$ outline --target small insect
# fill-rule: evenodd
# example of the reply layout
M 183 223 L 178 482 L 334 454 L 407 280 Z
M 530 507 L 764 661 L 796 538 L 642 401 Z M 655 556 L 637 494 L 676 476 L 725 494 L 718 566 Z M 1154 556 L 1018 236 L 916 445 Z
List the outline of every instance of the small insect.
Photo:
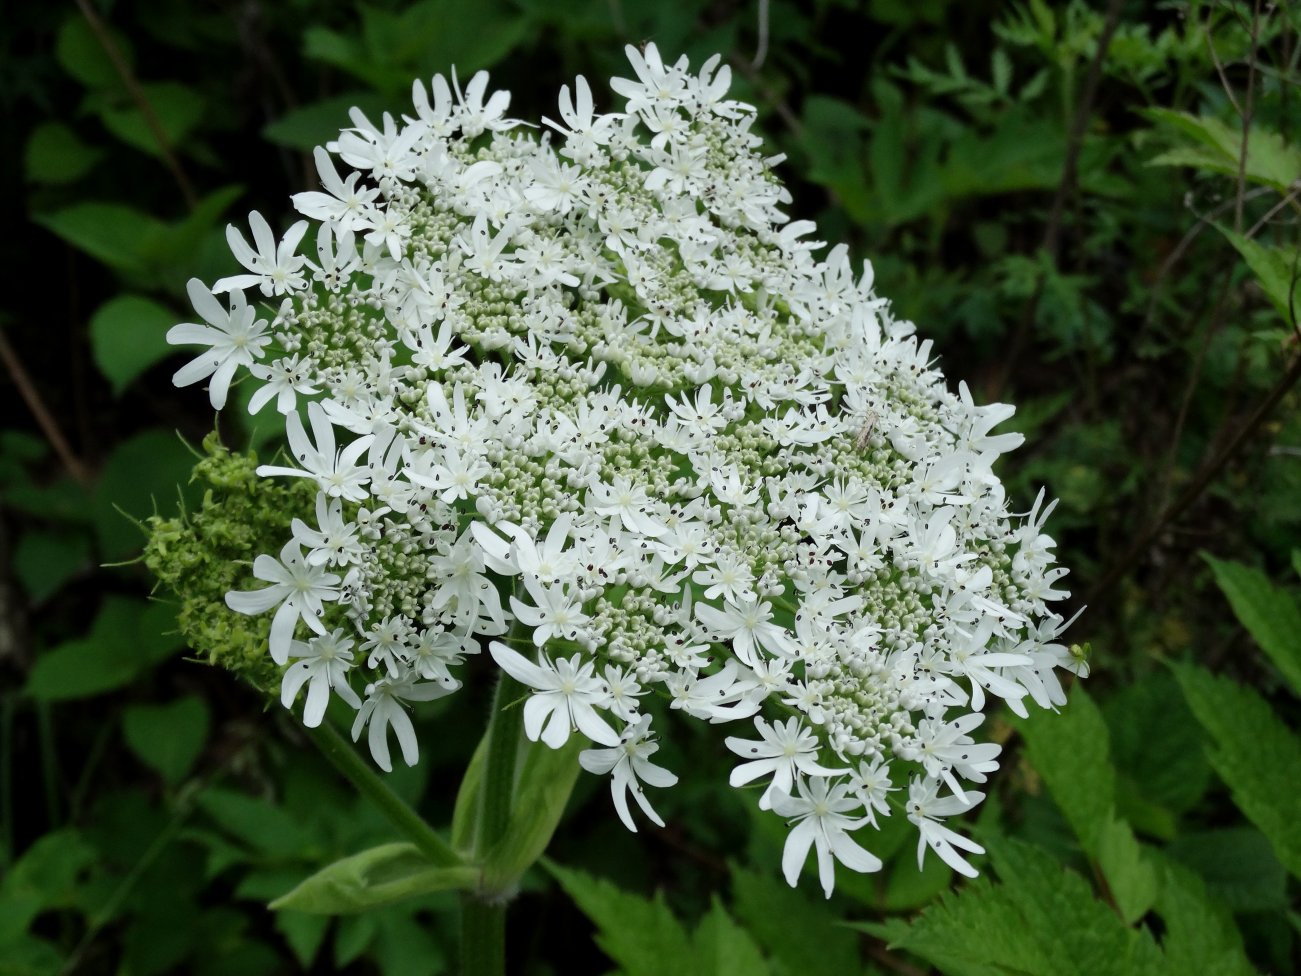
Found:
M 856 436 L 855 443 L 856 448 L 861 451 L 868 447 L 869 441 L 878 419 L 878 414 L 874 411 L 870 411 L 865 423 Z

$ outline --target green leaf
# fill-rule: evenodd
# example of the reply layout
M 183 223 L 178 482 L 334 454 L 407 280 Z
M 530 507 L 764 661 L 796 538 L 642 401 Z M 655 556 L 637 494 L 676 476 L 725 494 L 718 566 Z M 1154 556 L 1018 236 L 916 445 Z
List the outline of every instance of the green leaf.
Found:
M 35 214 L 32 219 L 66 241 L 134 282 L 175 286 L 176 278 L 183 278 L 193 268 L 203 242 L 215 232 L 217 221 L 243 189 L 238 186 L 228 186 L 217 189 L 202 199 L 186 218 L 178 222 L 168 223 L 124 205 L 112 202 L 84 202 L 51 212 Z
M 61 26 L 55 44 L 55 55 L 64 71 L 88 88 L 121 88 L 121 77 L 100 40 L 80 13 L 71 11 Z M 108 32 L 121 56 L 129 68 L 133 62 L 131 46 L 124 36 L 110 28 Z
M 982 877 L 955 894 L 946 895 L 909 923 L 854 925 L 927 960 L 951 976 L 1158 976 L 1163 971 L 1160 954 L 1146 929 L 1131 929 L 1104 903 L 1097 899 L 1081 875 L 1064 869 L 1041 849 L 1008 839 L 989 846 L 1000 883 L 996 885 Z
M 503 890 L 510 887 L 544 852 L 562 816 L 580 769 L 577 758 L 587 742 L 579 736 L 571 736 L 567 744 L 557 750 L 538 742 L 527 743 L 518 761 L 523 771 L 517 784 L 512 801 L 510 823 L 500 842 L 483 859 L 484 882 L 488 889 Z
M 1140 799 L 1179 815 L 1196 806 L 1212 781 L 1212 771 L 1202 748 L 1202 732 L 1173 676 L 1164 669 L 1147 674 L 1112 692 L 1101 705 L 1108 726 L 1110 749 L 1119 777 L 1117 784 L 1117 802 L 1128 818 L 1135 804 L 1127 792 L 1136 793 Z M 1137 827 L 1144 827 L 1131 817 Z
M 771 872 L 744 869 L 734 866 L 732 870 L 732 886 L 734 909 L 738 917 L 771 956 L 783 963 L 787 971 L 805 976 L 838 976 L 855 971 L 860 963 L 856 935 L 844 928 L 828 926 L 826 905 L 811 900 L 805 890 L 788 886 Z
M 55 212 L 34 215 L 33 219 L 72 245 L 114 269 L 133 274 L 142 274 L 148 269 L 149 255 L 157 250 L 159 242 L 166 236 L 166 226 L 160 221 L 123 204 L 86 202 L 77 204 Z
M 348 109 L 358 107 L 371 118 L 377 118 L 383 111 L 393 109 L 392 100 L 367 92 L 359 92 L 354 94 L 346 94 L 315 102 L 290 110 L 265 126 L 262 131 L 264 137 L 275 144 L 306 152 L 336 137 L 341 127 L 348 124 Z
M 1205 888 L 1192 872 L 1175 864 L 1163 865 L 1160 897 L 1156 905 L 1165 929 L 1162 944 L 1170 976 L 1194 973 L 1212 973 L 1218 976 L 1253 976 L 1256 972 L 1245 955 L 1241 936 L 1226 908 L 1209 899 Z
M 693 936 L 694 954 L 699 972 L 716 976 L 765 976 L 771 971 L 750 934 L 735 923 L 715 897 L 711 902 L 711 910 L 702 920 Z
M 129 746 L 140 759 L 158 772 L 170 783 L 176 784 L 189 772 L 206 742 L 209 725 L 209 713 L 206 703 L 196 696 L 187 696 L 163 705 L 135 705 L 127 709 L 123 718 L 123 732 Z
M 596 942 L 601 949 L 622 968 L 626 976 L 658 976 L 665 973 L 688 975 L 700 972 L 688 934 L 665 903 L 661 892 L 648 899 L 622 891 L 607 881 L 548 862 L 543 862 L 545 867 L 559 882 L 578 907 L 597 927 Z
M 15 573 L 34 604 L 39 604 L 55 593 L 64 583 L 91 565 L 90 543 L 85 534 L 78 532 L 31 529 L 21 535 L 13 553 L 13 566 Z
M 1220 588 L 1228 599 L 1238 620 L 1288 681 L 1294 693 L 1301 697 L 1301 605 L 1290 593 L 1273 585 L 1265 574 L 1257 569 L 1236 563 L 1222 561 L 1206 556 Z
M 1236 804 L 1270 841 L 1281 863 L 1295 876 L 1301 877 L 1301 793 L 1294 785 L 1301 782 L 1301 740 L 1279 720 L 1268 703 L 1256 692 L 1192 664 L 1175 665 L 1174 672 L 1196 717 L 1214 744 L 1209 757 L 1215 770 L 1230 789 Z
M 140 90 L 148 104 L 169 148 L 182 147 L 204 117 L 205 99 L 190 86 L 177 82 L 153 82 L 140 85 Z M 134 100 L 93 97 L 87 100 L 86 108 L 97 113 L 107 129 L 126 144 L 155 158 L 161 158 L 164 154 L 157 135 Z
M 435 72 L 447 74 L 454 64 L 464 84 L 473 72 L 500 62 L 531 32 L 530 22 L 519 10 L 498 0 L 482 0 L 471 8 L 454 0 L 426 0 L 395 12 L 368 4 L 359 4 L 361 30 L 345 33 L 314 26 L 304 32 L 304 53 L 310 58 L 338 67 L 364 82 L 371 88 L 388 96 L 407 95 L 413 78 L 427 78 Z
M 1164 850 L 1165 856 L 1197 872 L 1215 899 L 1234 912 L 1257 912 L 1282 911 L 1287 908 L 1287 873 L 1275 855 L 1270 843 L 1258 829 L 1246 826 L 1180 833 Z
M 1099 835 L 1097 858 L 1113 899 L 1125 922 L 1132 924 L 1144 916 L 1151 908 L 1157 896 L 1158 886 L 1157 874 L 1145 853 L 1136 840 L 1130 827 L 1122 821 L 1113 819 L 1108 821 Z
M 66 642 L 38 655 L 28 676 L 25 692 L 38 700 L 57 701 L 88 697 L 118 688 L 130 683 L 141 673 L 179 648 L 182 642 L 174 630 L 175 622 L 172 610 L 167 606 L 111 595 L 106 599 L 87 636 Z
M 474 852 L 477 840 L 478 812 L 480 800 L 480 786 L 487 755 L 488 737 L 486 733 L 481 738 L 463 775 L 455 801 L 450 834 L 450 843 L 455 850 L 467 855 Z
M 90 172 L 103 156 L 103 150 L 84 143 L 72 129 L 59 122 L 46 122 L 37 127 L 27 141 L 24 160 L 24 171 L 27 180 L 33 183 L 59 185 L 72 183 Z
M 110 381 L 114 394 L 119 394 L 137 377 L 176 350 L 166 340 L 166 332 L 177 320 L 175 314 L 156 302 L 140 296 L 126 294 L 111 299 L 97 310 L 90 322 L 90 335 L 94 359 L 102 374 Z
M 284 937 L 300 966 L 303 970 L 310 970 L 327 933 L 330 923 L 329 917 L 288 910 L 277 912 L 274 918 L 274 926 Z
M 471 866 L 435 867 L 414 844 L 402 842 L 386 844 L 342 859 L 322 869 L 270 904 L 272 910 L 291 910 L 316 914 L 345 914 L 361 912 L 416 896 L 444 890 L 466 890 L 478 883 L 479 870 Z
M 269 801 L 232 790 L 209 787 L 198 796 L 198 804 L 222 829 L 254 850 L 279 859 L 307 852 L 313 842 L 312 830 L 308 830 L 281 807 Z M 313 828 L 319 831 L 320 821 L 310 821 Z
M 1101 712 L 1079 685 L 1072 690 L 1069 705 L 1058 714 L 1036 709 L 1028 719 L 1018 719 L 1014 722 L 1025 739 L 1027 756 L 1048 787 L 1054 799 L 1086 851 L 1096 856 L 1102 834 L 1111 820 L 1115 801 L 1114 773 L 1109 758 L 1109 736 Z
M 1273 245 L 1265 245 L 1236 233 L 1216 223 L 1217 228 L 1229 240 L 1242 256 L 1255 276 L 1263 291 L 1285 322 L 1291 323 L 1294 315 L 1301 315 L 1301 303 L 1297 299 L 1297 291 L 1301 275 L 1301 250 Z
M 152 428 L 118 444 L 101 470 L 93 501 L 96 529 L 100 542 L 102 555 L 108 558 L 131 558 L 144 548 L 145 534 L 139 523 L 158 510 L 174 510 L 178 489 L 190 504 L 194 502 L 199 487 L 191 484 L 190 475 L 196 458 L 174 432 Z
M 1188 113 L 1162 108 L 1150 108 L 1141 112 L 1171 134 L 1184 139 L 1185 145 L 1151 160 L 1151 165 L 1190 165 L 1208 171 L 1236 177 L 1241 166 L 1242 132 L 1239 126 L 1229 126 L 1215 118 L 1194 116 Z M 1277 133 L 1257 127 L 1249 131 L 1244 175 L 1249 181 L 1264 184 L 1284 193 L 1289 192 L 1293 182 L 1301 173 L 1301 148 L 1289 144 Z
M 6 947 L 2 955 L 8 952 L 8 944 L 21 935 L 39 912 L 55 908 L 76 906 L 82 899 L 85 873 L 95 860 L 95 851 L 74 828 L 65 828 L 47 833 L 34 842 L 0 880 L 0 946 Z

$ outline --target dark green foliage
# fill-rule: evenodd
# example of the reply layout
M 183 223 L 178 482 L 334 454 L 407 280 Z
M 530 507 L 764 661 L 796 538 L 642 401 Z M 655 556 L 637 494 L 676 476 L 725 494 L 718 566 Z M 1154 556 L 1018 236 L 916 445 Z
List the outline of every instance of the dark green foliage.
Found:
M 1093 675 L 1060 714 L 991 718 L 1006 751 L 972 831 L 989 849 L 982 880 L 959 886 L 933 855 L 918 872 L 915 835 L 898 809 L 875 840 L 881 875 L 840 873 L 830 902 L 807 876 L 795 891 L 780 879 L 781 822 L 747 813 L 755 796 L 724 790 L 729 764 L 715 737 L 685 732 L 662 756 L 684 779 L 660 804 L 669 829 L 629 835 L 614 821 L 605 785 L 582 776 L 549 853 L 560 865 L 528 874 L 512 910 L 510 963 L 515 972 L 746 973 L 1156 974 L 1286 972 L 1294 968 L 1301 851 L 1301 613 L 1301 420 L 1298 369 L 1301 6 L 1229 0 L 1173 2 L 771 2 L 766 57 L 758 67 L 759 3 L 579 0 L 340 0 L 206 6 L 172 0 L 13 5 L 0 44 L 0 96 L 14 149 L 3 157 L 13 213 L 0 246 L 7 286 L 0 321 L 0 903 L 0 975 L 337 972 L 418 976 L 452 970 L 456 940 L 455 883 L 409 857 L 378 812 L 350 794 L 279 707 L 206 661 L 236 664 L 255 685 L 275 688 L 267 661 L 242 659 L 270 622 L 229 612 L 223 592 L 248 586 L 251 559 L 278 549 L 288 514 L 309 515 L 314 494 L 304 482 L 256 480 L 251 451 L 276 452 L 239 386 L 191 481 L 192 449 L 214 425 L 202 394 L 172 390 L 167 327 L 190 317 L 183 284 L 233 272 L 223 229 L 255 208 L 283 226 L 290 193 L 315 187 L 309 149 L 337 132 L 354 104 L 371 116 L 407 110 L 411 78 L 488 67 L 521 119 L 554 112 L 557 88 L 582 72 L 606 109 L 605 77 L 627 73 L 621 45 L 653 39 L 667 56 L 723 54 L 772 151 L 786 153 L 793 217 L 817 217 L 822 238 L 873 260 L 877 285 L 980 401 L 1014 401 L 1027 446 L 1000 462 L 1009 493 L 1027 510 L 1040 486 L 1062 501 L 1048 525 L 1083 616 L 1066 639 L 1093 645 Z M 423 763 L 387 781 L 440 827 L 453 822 L 453 798 L 481 733 L 486 696 L 471 692 L 417 711 Z M 312 877 L 299 907 L 331 911 L 421 892 L 382 909 L 338 917 L 264 907 Z M 540 842 L 523 836 L 499 860 L 522 863 Z M 541 780 L 530 795 L 558 805 Z

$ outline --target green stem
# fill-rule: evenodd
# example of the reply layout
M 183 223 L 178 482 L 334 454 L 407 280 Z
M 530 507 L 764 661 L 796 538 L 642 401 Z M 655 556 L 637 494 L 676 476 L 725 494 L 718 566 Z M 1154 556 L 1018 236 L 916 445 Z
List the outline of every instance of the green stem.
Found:
M 524 693 L 523 685 L 502 671 L 495 691 L 488 735 L 488 750 L 481 789 L 479 827 L 475 853 L 481 857 L 491 851 L 505 834 L 510 820 L 516 775 L 516 766 L 523 726 L 523 708 L 517 701 Z
M 386 818 L 437 865 L 447 867 L 464 865 L 462 858 L 403 800 L 384 781 L 356 752 L 354 748 L 326 721 L 319 726 L 305 730 L 332 765 L 383 813 Z
M 480 861 L 501 841 L 509 827 L 522 729 L 522 710 L 517 701 L 524 692 L 523 685 L 502 672 L 495 690 L 487 734 L 488 745 L 480 791 L 475 839 L 475 859 Z M 506 902 L 501 892 L 480 890 L 461 893 L 461 976 L 502 976 L 505 970 L 505 926 Z

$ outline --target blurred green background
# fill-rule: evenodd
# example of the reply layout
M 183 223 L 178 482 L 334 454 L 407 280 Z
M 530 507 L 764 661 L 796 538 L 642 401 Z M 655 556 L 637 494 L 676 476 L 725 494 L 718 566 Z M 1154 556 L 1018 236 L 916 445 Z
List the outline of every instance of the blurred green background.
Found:
M 934 857 L 920 873 L 902 815 L 869 845 L 888 863 L 879 877 L 841 876 L 832 901 L 780 881 L 781 824 L 729 788 L 721 737 L 682 722 L 665 741 L 666 766 L 692 773 L 656 802 L 669 827 L 630 836 L 611 814 L 603 785 L 585 776 L 550 854 L 561 868 L 533 876 L 511 912 L 510 965 L 515 972 L 1072 974 L 1297 972 L 1297 876 L 1301 869 L 1301 612 L 1298 608 L 1301 460 L 1296 314 L 1301 178 L 1301 5 L 1252 2 L 721 0 L 372 0 L 81 0 L 10 5 L 0 29 L 0 101 L 5 113 L 0 386 L 0 974 L 326 973 L 435 974 L 455 966 L 455 900 L 436 895 L 341 920 L 264 907 L 322 864 L 393 836 L 315 753 L 292 718 L 179 644 L 171 606 L 138 561 L 145 516 L 175 513 L 199 443 L 215 422 L 203 396 L 171 388 L 167 327 L 190 317 L 183 284 L 232 272 L 223 229 L 255 208 L 283 227 L 292 193 L 315 185 L 310 149 L 345 125 L 348 106 L 402 113 L 414 77 L 487 68 L 523 120 L 553 112 L 559 86 L 584 73 L 605 110 L 615 106 L 604 80 L 627 72 L 622 45 L 653 40 L 667 59 L 723 53 L 795 197 L 790 212 L 874 263 L 878 291 L 932 340 L 951 384 L 966 378 L 978 401 L 1010 400 L 1027 442 L 1000 471 L 1021 511 L 1042 486 L 1062 501 L 1049 525 L 1083 616 L 1068 638 L 1091 647 L 1094 675 L 1061 717 L 992 723 L 1008 751 L 973 832 L 990 850 L 981 881 L 961 887 Z M 434 824 L 443 824 L 487 710 L 487 670 L 461 694 L 418 711 L 422 764 L 390 779 Z M 228 446 L 275 449 L 237 406 L 219 420 Z

